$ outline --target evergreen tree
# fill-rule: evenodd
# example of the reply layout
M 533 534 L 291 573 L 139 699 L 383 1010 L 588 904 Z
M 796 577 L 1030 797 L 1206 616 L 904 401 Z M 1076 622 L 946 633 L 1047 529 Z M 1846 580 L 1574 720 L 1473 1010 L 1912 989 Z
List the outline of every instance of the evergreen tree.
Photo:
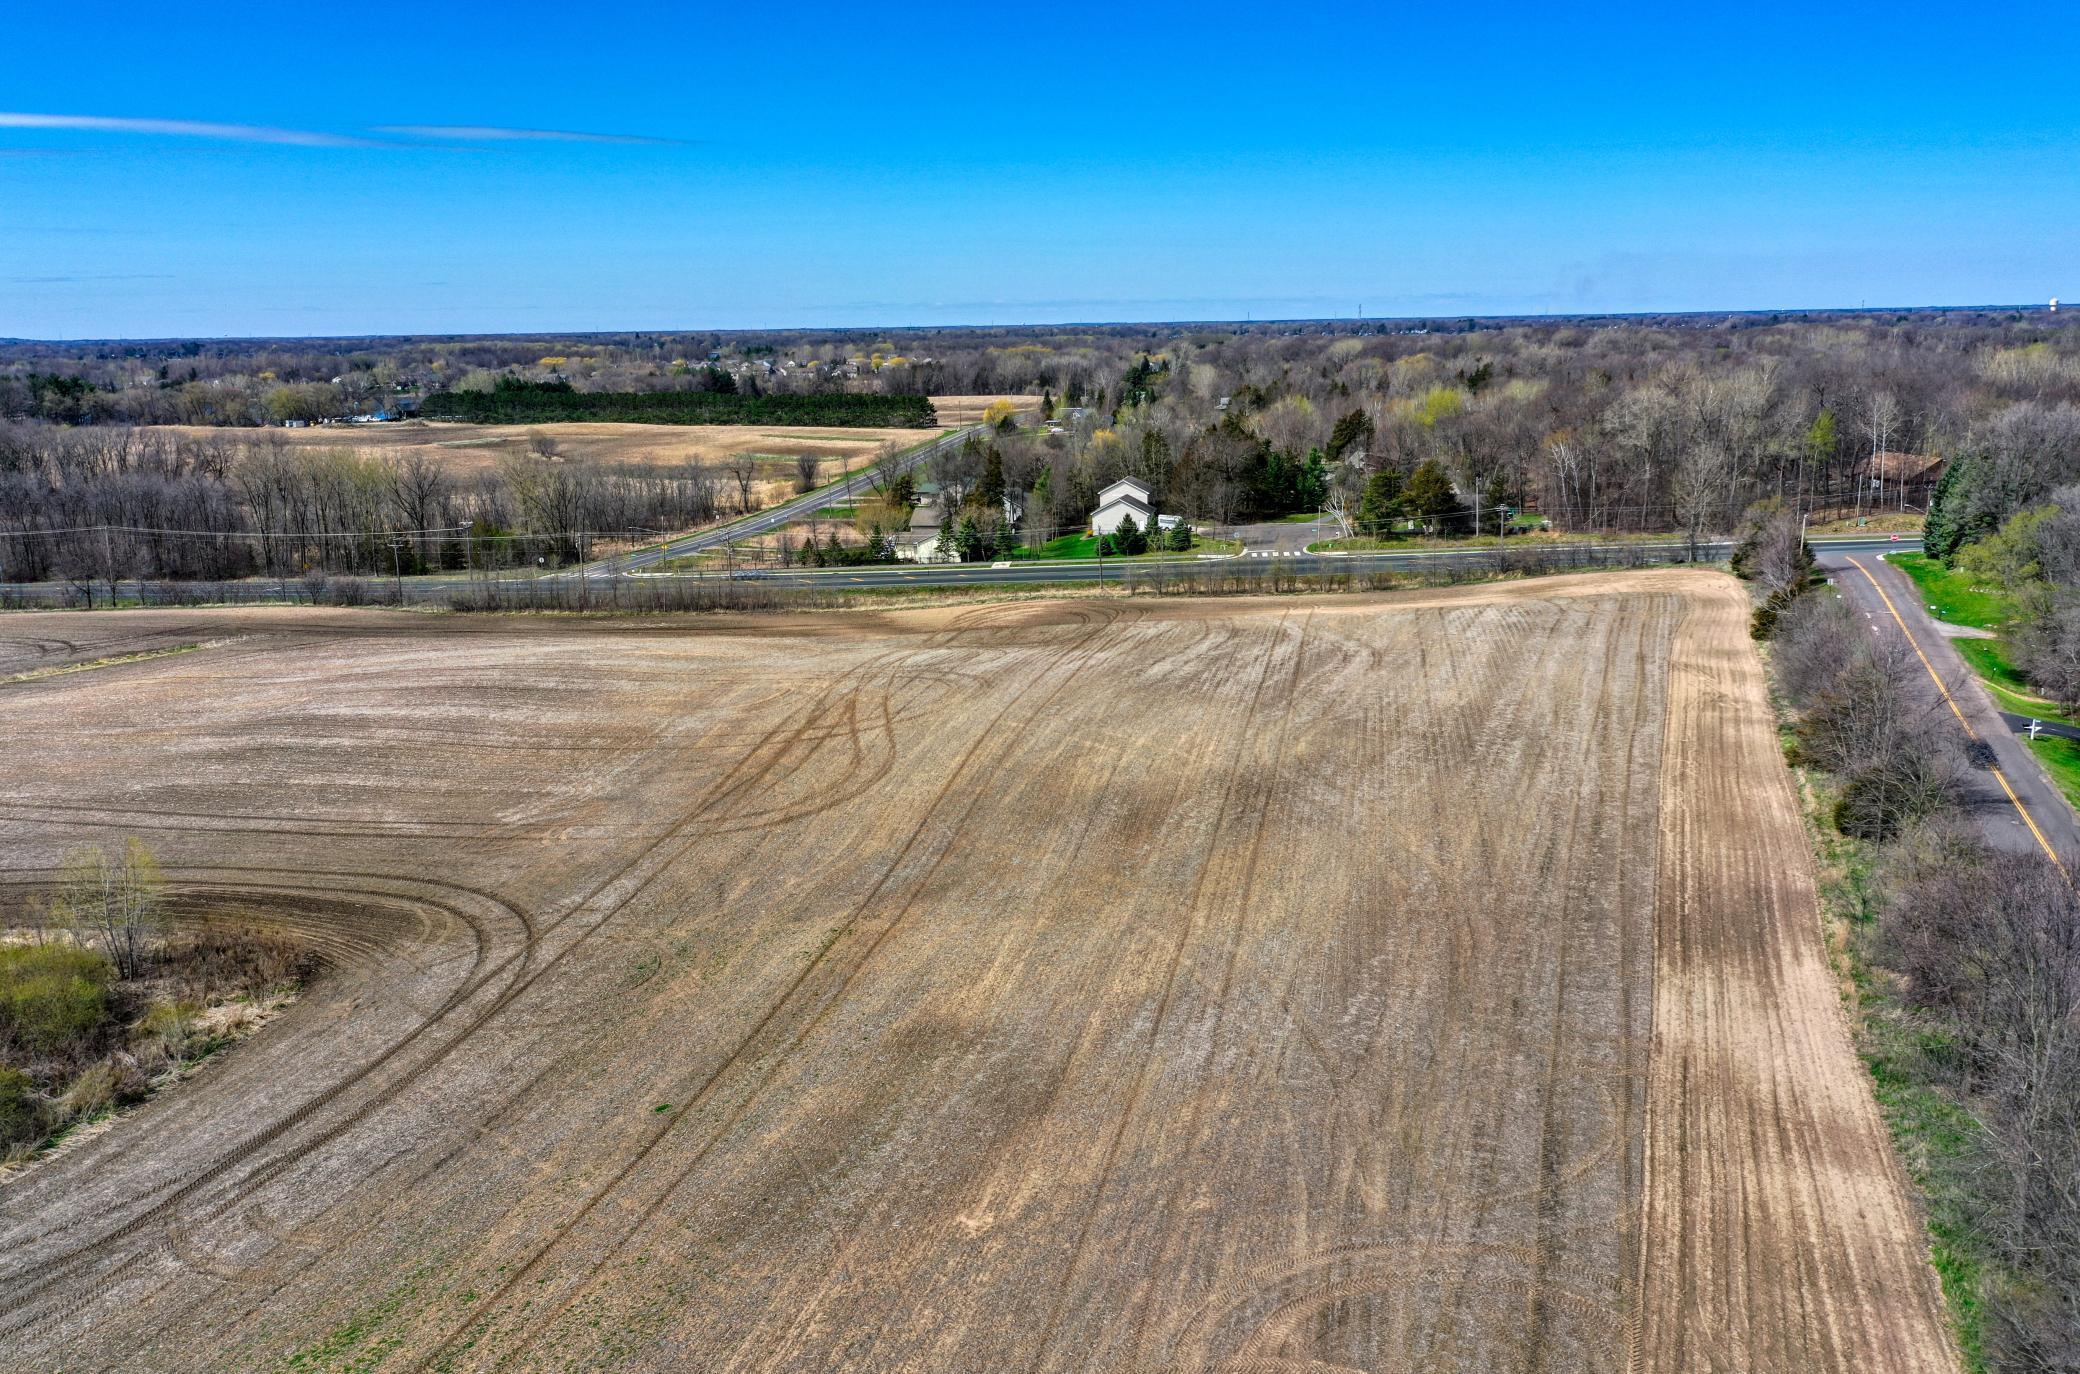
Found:
M 1929 557 L 1949 563 L 1961 545 L 1987 532 L 1993 526 L 1983 519 L 1973 519 L 1968 495 L 1972 482 L 1975 461 L 1972 455 L 1963 455 L 1948 464 L 1933 493 L 1924 526 L 1924 549 Z
M 1404 492 L 1404 498 L 1411 512 L 1426 523 L 1427 527 L 1439 532 L 1454 532 L 1464 519 L 1465 509 L 1442 465 L 1433 458 L 1421 463 L 1410 476 Z
M 1491 477 L 1483 495 L 1483 503 L 1492 519 L 1497 530 L 1502 530 L 1506 518 L 1500 513 L 1508 504 L 1508 492 L 1507 485 L 1501 475 L 1497 474 Z
M 1369 448 L 1374 432 L 1374 425 L 1369 415 L 1362 409 L 1353 409 L 1339 419 L 1332 430 L 1325 455 L 1329 463 L 1342 461 L 1356 450 L 1361 451 Z
M 1383 468 L 1370 475 L 1362 493 L 1357 518 L 1359 528 L 1366 533 L 1378 537 L 1386 537 L 1390 532 L 1391 523 L 1404 515 L 1401 474 L 1391 468 Z
M 1148 539 L 1146 533 L 1141 530 L 1131 515 L 1122 516 L 1121 522 L 1111 537 L 1114 551 L 1124 556 L 1141 554 L 1148 550 Z
M 953 541 L 961 562 L 985 561 L 993 555 L 994 545 L 973 514 L 963 516 L 955 532 Z
M 1312 449 L 1309 453 L 1304 467 L 1299 470 L 1295 480 L 1294 505 L 1297 510 L 1320 509 L 1328 494 L 1328 472 L 1321 449 Z
M 1002 518 L 1006 491 L 1002 456 L 995 444 L 991 444 L 985 458 L 982 478 L 976 489 L 974 501 L 977 508 L 994 518 Z

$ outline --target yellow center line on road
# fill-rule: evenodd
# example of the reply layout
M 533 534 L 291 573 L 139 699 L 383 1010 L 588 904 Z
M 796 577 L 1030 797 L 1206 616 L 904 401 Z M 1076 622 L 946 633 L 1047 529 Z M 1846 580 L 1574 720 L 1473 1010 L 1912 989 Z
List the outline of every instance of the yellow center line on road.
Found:
M 1875 577 L 1857 558 L 1850 557 L 1845 560 L 1864 575 L 1877 593 L 1968 737 L 1975 743 L 1983 741 L 1967 719 L 1938 672 L 1905 623 L 1896 606 Z M 1990 771 L 2038 844 L 2068 883 L 2072 882 L 2071 875 L 1998 765 L 1990 765 Z

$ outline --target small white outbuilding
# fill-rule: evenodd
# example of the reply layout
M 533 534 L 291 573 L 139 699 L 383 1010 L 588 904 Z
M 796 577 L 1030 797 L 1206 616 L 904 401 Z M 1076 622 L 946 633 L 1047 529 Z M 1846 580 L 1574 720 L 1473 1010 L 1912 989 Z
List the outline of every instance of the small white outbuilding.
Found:
M 1099 505 L 1090 518 L 1090 527 L 1093 534 L 1104 535 L 1115 533 L 1125 519 L 1131 515 L 1136 527 L 1146 532 L 1154 527 L 1156 517 L 1151 502 L 1151 490 L 1143 483 L 1133 478 L 1121 478 L 1099 492 Z

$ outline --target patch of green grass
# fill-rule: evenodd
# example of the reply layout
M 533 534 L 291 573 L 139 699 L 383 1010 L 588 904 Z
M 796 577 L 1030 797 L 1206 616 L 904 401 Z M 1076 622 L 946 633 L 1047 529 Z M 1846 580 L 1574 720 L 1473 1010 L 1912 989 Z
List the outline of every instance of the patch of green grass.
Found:
M 2008 659 L 2004 645 L 2001 641 L 1961 639 L 1953 642 L 1960 655 L 1979 677 L 2000 708 L 2011 713 L 2064 724 L 2080 724 L 2049 700 L 2036 694 L 2032 685 Z
M 2009 659 L 2003 642 L 1996 639 L 1960 638 L 1952 641 L 1953 646 L 1982 679 L 2013 694 L 2032 695 L 2031 685 Z
M 1038 547 L 1020 547 L 1005 556 L 1013 560 L 1094 560 L 1098 558 L 1098 537 L 1089 535 L 1068 535 L 1051 540 Z M 1189 558 L 1201 554 L 1234 553 L 1241 549 L 1239 541 L 1212 539 L 1199 537 L 1189 551 L 1175 552 L 1164 549 L 1152 549 L 1146 553 L 1128 558 L 1107 554 L 1105 559 L 1136 562 L 1170 558 Z
M 1911 1065 L 1929 1047 L 1915 1043 L 1903 1028 L 1875 1017 L 1866 1023 L 1862 1049 L 1877 1100 L 1908 1174 L 1926 1202 L 1930 1238 L 1929 1261 L 1939 1277 L 1966 1369 L 1973 1374 L 1986 1372 L 1984 1321 L 1981 1298 L 1987 1267 L 1972 1236 L 1969 1201 L 1956 1181 L 1970 1163 L 1977 1123 L 1967 1111 L 1940 1092 L 1919 1082 Z
M 1888 560 L 1914 581 L 1930 614 L 1949 623 L 1996 631 L 2015 616 L 2012 601 L 2000 588 L 1978 582 L 1968 575 L 1948 568 L 1923 554 L 1903 552 L 1889 555 Z
M 2076 809 L 2080 809 L 2080 742 L 2053 736 L 2041 736 L 2036 739 L 2027 741 L 2028 746 L 2062 793 Z
M 1014 559 L 1064 559 L 1095 558 L 1097 554 L 1097 537 L 1071 534 L 1048 541 L 1037 547 L 1023 547 L 1013 550 L 1008 556 Z
M 316 1342 L 290 1355 L 283 1367 L 289 1370 L 337 1371 L 341 1374 L 360 1374 L 374 1369 L 402 1343 L 402 1335 L 379 1334 L 418 1292 L 420 1275 L 415 1274 Z

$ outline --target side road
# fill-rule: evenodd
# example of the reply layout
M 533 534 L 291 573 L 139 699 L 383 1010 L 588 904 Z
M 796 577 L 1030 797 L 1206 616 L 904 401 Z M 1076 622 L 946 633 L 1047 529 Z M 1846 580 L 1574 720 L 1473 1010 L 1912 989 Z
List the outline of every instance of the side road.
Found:
M 1992 845 L 2015 853 L 2044 852 L 2070 875 L 2080 871 L 2080 820 L 1927 612 L 1910 580 L 1878 554 L 1821 551 L 1820 562 L 1840 592 L 1878 636 L 1903 641 L 1927 668 L 1931 691 L 1939 691 L 1964 728 L 1986 750 L 1974 752 L 1992 763 L 1972 773 L 1966 807 Z

